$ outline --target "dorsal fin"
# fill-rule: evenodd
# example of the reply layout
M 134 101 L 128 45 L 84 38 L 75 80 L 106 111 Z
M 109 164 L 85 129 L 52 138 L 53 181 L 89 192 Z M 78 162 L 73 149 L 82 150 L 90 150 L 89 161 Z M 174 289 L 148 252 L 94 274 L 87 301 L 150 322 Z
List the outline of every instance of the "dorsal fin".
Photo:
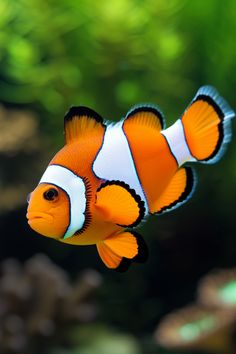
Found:
M 165 124 L 165 120 L 163 115 L 161 111 L 156 107 L 152 105 L 142 105 L 134 106 L 127 114 L 125 118 L 125 122 L 128 120 L 130 124 L 131 122 L 135 125 L 143 125 L 144 127 L 153 128 L 159 130 L 165 129 L 164 128 Z
M 196 178 L 193 170 L 189 166 L 184 168 L 180 168 L 176 173 L 172 179 L 169 184 L 154 204 L 150 206 L 150 212 L 153 213 L 161 214 L 165 212 L 170 211 L 178 207 L 190 199 L 195 189 L 196 182 Z
M 66 114 L 64 118 L 64 128 L 65 140 L 67 144 L 72 142 L 78 139 L 82 134 L 89 133 L 94 130 L 99 129 L 104 129 L 103 118 L 97 113 L 93 110 L 87 107 L 83 106 L 72 106 Z

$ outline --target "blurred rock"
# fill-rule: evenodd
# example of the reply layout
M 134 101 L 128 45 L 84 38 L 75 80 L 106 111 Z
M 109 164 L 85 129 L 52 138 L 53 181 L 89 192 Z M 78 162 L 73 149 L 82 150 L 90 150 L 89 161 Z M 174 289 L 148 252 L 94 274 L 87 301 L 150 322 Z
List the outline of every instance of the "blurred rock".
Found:
M 35 114 L 28 111 L 7 109 L 0 105 L 0 213 L 6 211 L 12 210 L 22 205 L 26 202 L 26 197 L 31 189 L 32 181 L 34 178 L 35 171 L 40 167 L 40 159 L 45 150 L 40 146 L 37 118 Z
M 199 283 L 198 290 L 198 298 L 201 303 L 206 306 L 213 306 L 219 308 L 225 308 L 230 310 L 236 312 L 236 271 L 235 267 L 230 269 L 221 269 L 215 270 L 206 275 Z
M 167 349 L 186 350 L 197 350 L 205 352 L 223 354 L 234 354 L 236 350 L 235 332 L 236 328 L 236 272 L 235 267 L 231 269 L 220 269 L 212 271 L 200 280 L 197 292 L 197 299 L 196 303 L 174 311 L 166 315 L 159 324 L 155 332 L 155 339 L 158 344 Z
M 93 270 L 89 270 L 79 276 L 78 280 L 73 285 L 70 281 L 66 272 L 58 266 L 51 262 L 49 258 L 42 254 L 38 254 L 27 261 L 23 266 L 14 259 L 8 259 L 1 264 L 0 287 L 0 332 L 1 336 L 0 345 L 0 353 L 31 353 L 35 346 L 39 349 L 45 345 L 50 346 L 50 342 L 58 345 L 66 341 L 67 334 L 74 326 L 80 323 L 87 323 L 94 320 L 98 312 L 98 308 L 92 297 L 96 289 L 101 285 L 102 281 L 100 274 Z
M 165 316 L 160 323 L 155 333 L 155 337 L 158 344 L 168 349 L 188 350 L 197 350 L 205 352 L 221 354 L 231 352 L 231 335 L 235 327 L 236 319 L 235 314 L 223 309 L 218 309 L 202 306 L 197 304 L 193 304 L 181 309 L 175 311 Z
M 30 150 L 34 150 L 38 148 L 39 142 L 37 136 L 37 122 L 36 117 L 33 113 L 28 111 L 14 110 L 8 110 L 1 106 L 0 107 L 0 154 L 5 154 L 10 156 L 22 152 L 27 152 L 30 148 Z

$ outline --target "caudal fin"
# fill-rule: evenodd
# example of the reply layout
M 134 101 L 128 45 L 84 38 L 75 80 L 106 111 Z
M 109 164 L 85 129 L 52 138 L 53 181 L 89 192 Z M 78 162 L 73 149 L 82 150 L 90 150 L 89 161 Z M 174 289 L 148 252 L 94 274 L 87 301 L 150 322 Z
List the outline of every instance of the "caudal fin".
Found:
M 235 112 L 231 109 L 227 103 L 212 86 L 203 86 L 198 91 L 193 100 L 185 111 L 181 119 L 183 125 L 185 138 L 190 152 L 193 158 L 194 158 L 198 161 L 205 163 L 216 163 L 222 156 L 226 146 L 231 138 L 231 132 L 230 121 L 235 116 Z

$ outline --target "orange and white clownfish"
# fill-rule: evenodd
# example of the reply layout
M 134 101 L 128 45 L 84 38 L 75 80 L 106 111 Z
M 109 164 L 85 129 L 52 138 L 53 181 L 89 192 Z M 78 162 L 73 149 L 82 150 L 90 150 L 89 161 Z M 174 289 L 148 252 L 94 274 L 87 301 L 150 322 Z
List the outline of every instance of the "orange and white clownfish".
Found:
M 100 115 L 88 108 L 82 106 L 70 108 L 64 119 L 65 146 L 53 157 L 35 190 L 30 194 L 27 215 L 29 225 L 36 231 L 45 236 L 53 238 L 65 243 L 77 245 L 95 245 L 102 260 L 108 268 L 124 272 L 132 262 L 144 262 L 147 258 L 148 252 L 146 244 L 140 235 L 132 229 L 137 226 L 150 214 L 160 214 L 175 209 L 191 197 L 197 181 L 191 167 L 182 167 L 187 162 L 215 163 L 220 159 L 230 138 L 230 122 L 235 113 L 213 87 L 205 86 L 200 88 L 194 98 L 181 117 L 169 128 L 165 129 L 163 116 L 159 109 L 151 105 L 134 106 L 119 123 L 104 122 Z

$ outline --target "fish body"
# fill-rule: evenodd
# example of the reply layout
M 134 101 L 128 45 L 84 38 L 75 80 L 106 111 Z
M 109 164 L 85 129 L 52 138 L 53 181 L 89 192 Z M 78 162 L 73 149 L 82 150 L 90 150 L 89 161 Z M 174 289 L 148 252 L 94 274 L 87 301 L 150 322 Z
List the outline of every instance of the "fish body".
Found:
M 191 197 L 196 185 L 195 174 L 191 167 L 182 167 L 187 162 L 215 163 L 220 159 L 230 138 L 230 122 L 235 114 L 223 98 L 221 98 L 215 89 L 209 86 L 203 86 L 198 92 L 182 116 L 170 127 L 165 129 L 163 116 L 159 109 L 151 105 L 136 106 L 129 111 L 124 119 L 117 123 L 107 123 L 94 111 L 86 107 L 72 107 L 64 117 L 65 146 L 53 157 L 35 190 L 30 194 L 27 216 L 29 225 L 39 233 L 66 243 L 77 245 L 96 245 L 99 255 L 108 268 L 123 271 L 127 269 L 132 262 L 142 262 L 147 259 L 148 251 L 146 244 L 142 238 L 134 229 L 150 214 L 160 214 L 174 209 L 184 203 Z

